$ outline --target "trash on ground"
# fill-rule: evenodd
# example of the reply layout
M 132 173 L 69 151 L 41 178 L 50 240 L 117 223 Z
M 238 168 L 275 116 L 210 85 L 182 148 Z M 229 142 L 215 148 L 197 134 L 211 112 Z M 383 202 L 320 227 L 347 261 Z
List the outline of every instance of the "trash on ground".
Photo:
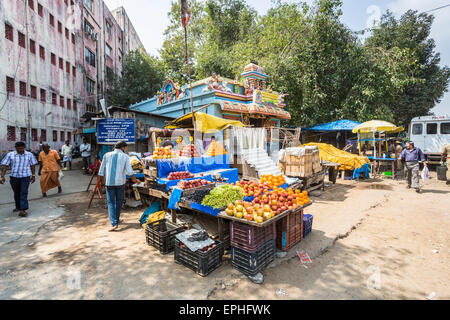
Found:
M 282 289 L 278 289 L 276 292 L 277 295 L 281 295 L 285 296 L 288 294 Z
M 312 263 L 312 261 L 308 254 L 303 250 L 301 251 L 297 251 L 297 254 L 300 260 L 299 263 L 302 264 L 308 264 Z
M 262 273 L 258 273 L 258 274 L 252 277 L 252 276 L 247 277 L 254 283 L 257 284 L 262 284 L 264 281 L 264 277 Z

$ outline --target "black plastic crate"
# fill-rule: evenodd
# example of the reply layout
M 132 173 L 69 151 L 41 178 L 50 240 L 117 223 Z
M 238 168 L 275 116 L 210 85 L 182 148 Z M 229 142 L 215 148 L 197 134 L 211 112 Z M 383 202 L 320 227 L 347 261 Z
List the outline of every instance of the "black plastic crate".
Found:
M 237 269 L 243 273 L 248 276 L 254 276 L 260 272 L 272 262 L 275 260 L 276 248 L 276 244 L 275 240 L 270 240 L 266 242 L 266 243 L 259 247 L 257 251 L 252 253 L 242 249 L 234 247 L 232 247 L 232 265 Z
M 208 251 L 207 252 L 203 252 L 199 250 L 195 252 L 191 251 L 188 247 L 183 245 L 182 242 L 175 238 L 175 247 L 174 258 L 176 263 L 183 265 L 188 268 L 194 271 L 198 274 L 203 277 L 207 276 L 219 267 L 222 263 L 222 259 L 224 254 L 224 249 L 223 244 L 220 240 L 215 241 L 216 246 Z
M 174 241 L 177 234 L 185 231 L 185 227 L 180 227 L 170 222 L 165 219 L 150 223 L 146 225 L 146 240 L 148 245 L 154 247 L 159 250 L 161 254 L 168 254 L 174 250 Z
M 308 214 L 305 214 L 303 218 L 303 238 L 310 234 L 312 232 L 313 216 Z

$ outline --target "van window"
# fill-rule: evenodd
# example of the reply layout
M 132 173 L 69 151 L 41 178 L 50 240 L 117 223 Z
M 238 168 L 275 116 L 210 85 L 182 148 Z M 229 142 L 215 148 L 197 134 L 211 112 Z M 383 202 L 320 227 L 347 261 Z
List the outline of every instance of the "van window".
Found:
M 423 130 L 423 125 L 421 124 L 414 124 L 412 130 L 412 135 L 421 135 Z
M 427 133 L 428 135 L 432 135 L 437 134 L 437 123 L 429 123 L 431 124 L 427 124 Z
M 441 123 L 441 134 L 450 134 L 450 122 L 446 122 L 448 123 Z

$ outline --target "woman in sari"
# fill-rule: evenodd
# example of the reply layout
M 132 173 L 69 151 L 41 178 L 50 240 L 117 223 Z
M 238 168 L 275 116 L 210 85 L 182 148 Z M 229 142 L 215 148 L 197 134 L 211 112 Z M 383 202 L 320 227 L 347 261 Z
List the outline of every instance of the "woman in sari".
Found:
M 58 193 L 62 193 L 62 189 L 59 180 L 59 170 L 61 166 L 61 160 L 59 155 L 57 151 L 51 149 L 47 143 L 42 146 L 43 150 L 39 156 L 39 163 L 40 165 L 38 174 L 41 176 L 40 184 L 43 196 L 43 197 L 47 197 L 47 191 L 52 189 L 58 187 Z

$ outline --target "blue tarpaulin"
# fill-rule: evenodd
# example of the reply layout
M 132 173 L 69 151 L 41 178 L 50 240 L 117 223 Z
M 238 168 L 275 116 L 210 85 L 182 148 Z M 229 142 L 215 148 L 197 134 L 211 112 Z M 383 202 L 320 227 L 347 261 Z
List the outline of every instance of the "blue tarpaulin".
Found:
M 221 169 L 230 169 L 230 160 L 229 155 L 222 155 L 220 156 L 211 157 L 185 158 L 181 158 L 162 160 L 157 160 L 158 172 L 159 178 L 163 178 L 167 176 L 173 172 L 179 172 L 188 171 L 194 174 L 209 171 Z
M 308 131 L 351 131 L 356 127 L 362 123 L 350 120 L 345 120 L 345 119 L 329 123 L 317 125 L 312 127 L 303 129 L 303 130 Z

